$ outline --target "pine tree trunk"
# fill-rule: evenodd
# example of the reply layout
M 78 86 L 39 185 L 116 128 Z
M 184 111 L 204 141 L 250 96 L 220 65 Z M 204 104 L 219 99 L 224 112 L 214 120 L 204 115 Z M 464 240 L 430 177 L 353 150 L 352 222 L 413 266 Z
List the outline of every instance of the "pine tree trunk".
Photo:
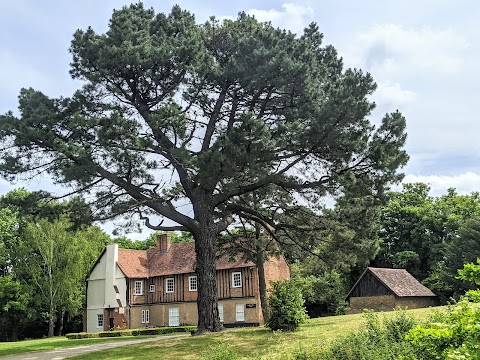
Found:
M 216 240 L 217 234 L 212 230 L 213 222 L 208 219 L 203 218 L 202 225 L 199 231 L 194 234 L 195 240 L 196 262 L 196 270 L 198 286 L 198 296 L 197 300 L 198 312 L 198 326 L 196 334 L 202 334 L 206 332 L 217 332 L 221 330 L 221 326 L 219 318 L 215 259 L 216 261 Z
M 264 258 L 263 251 L 257 248 L 257 257 L 256 264 L 258 271 L 259 281 L 259 285 L 260 299 L 264 321 L 267 322 L 269 317 L 269 310 L 267 296 L 267 291 L 265 274 L 264 265 Z

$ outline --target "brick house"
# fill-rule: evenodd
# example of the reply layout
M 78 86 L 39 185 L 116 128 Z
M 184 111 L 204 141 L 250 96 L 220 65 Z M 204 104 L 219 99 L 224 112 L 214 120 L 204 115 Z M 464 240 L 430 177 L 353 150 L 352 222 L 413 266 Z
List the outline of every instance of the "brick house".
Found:
M 405 269 L 396 269 L 368 267 L 361 276 L 349 292 L 345 299 L 349 304 L 346 310 L 347 314 L 363 312 L 364 309 L 369 309 L 377 311 L 389 311 L 398 308 L 406 308 L 413 309 L 439 305 L 437 296 L 430 290 L 419 282 Z
M 139 328 L 149 326 L 163 326 L 196 325 L 198 320 L 197 309 L 197 279 L 194 271 L 195 257 L 194 243 L 171 244 L 169 234 L 158 236 L 156 247 L 145 251 L 141 250 L 119 249 L 117 244 L 108 245 L 92 269 L 87 279 L 87 304 L 85 314 L 84 331 L 95 332 L 116 328 Z M 259 292 L 258 271 L 253 263 L 232 259 L 227 256 L 222 256 L 216 260 L 216 270 L 220 320 L 225 326 L 256 325 L 263 323 Z M 265 264 L 265 274 L 267 282 L 288 279 L 291 273 L 285 259 L 272 257 Z

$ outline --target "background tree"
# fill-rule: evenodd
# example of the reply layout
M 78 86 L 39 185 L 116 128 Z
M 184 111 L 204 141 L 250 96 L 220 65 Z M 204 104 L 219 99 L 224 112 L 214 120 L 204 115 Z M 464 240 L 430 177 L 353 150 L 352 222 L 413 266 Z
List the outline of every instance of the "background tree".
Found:
M 46 335 L 45 319 L 42 314 L 48 314 L 50 319 L 57 319 L 54 325 L 57 336 L 63 332 L 64 320 L 69 320 L 74 326 L 73 318 L 81 313 L 85 304 L 85 277 L 107 243 L 111 241 L 109 236 L 97 227 L 88 226 L 92 219 L 92 212 L 81 198 L 73 198 L 61 202 L 53 199 L 51 195 L 45 192 L 30 192 L 24 189 L 15 189 L 0 198 L 0 273 L 2 286 L 0 302 L 4 309 L 2 318 L 8 332 L 0 335 L 3 339 L 14 340 L 18 337 L 37 337 Z M 49 285 L 55 287 L 54 308 L 51 312 L 49 300 L 43 294 Z M 43 236 L 33 232 L 43 226 Z M 62 279 L 53 281 L 53 285 L 47 281 L 55 276 Z M 81 323 L 81 319 L 75 320 Z
M 0 209 L 0 276 L 6 276 L 10 274 L 12 269 L 12 251 L 14 247 L 17 242 L 17 235 L 16 228 L 18 224 L 17 214 L 11 210 L 6 208 Z
M 457 298 L 463 294 L 466 289 L 465 284 L 456 279 L 458 269 L 462 268 L 464 263 L 474 261 L 480 254 L 480 247 L 478 237 L 478 221 L 480 214 L 480 197 L 478 193 L 474 193 L 467 195 L 460 195 L 453 189 L 449 189 L 447 194 L 437 197 L 433 197 L 428 194 L 430 189 L 426 184 L 419 183 L 415 184 L 404 184 L 403 192 L 393 192 L 389 194 L 390 199 L 382 212 L 381 223 L 382 227 L 379 234 L 383 241 L 380 252 L 372 264 L 390 267 L 405 268 L 435 292 L 443 302 L 447 301 L 452 297 Z
M 122 248 L 127 249 L 146 250 L 155 247 L 157 243 L 157 237 L 165 232 L 158 231 L 150 234 L 146 239 L 142 240 L 132 240 L 125 236 L 121 237 L 114 238 L 113 242 L 118 244 Z M 168 232 L 171 237 L 171 243 L 180 243 L 193 242 L 194 240 L 191 234 L 187 232 Z
M 33 318 L 35 312 L 33 309 L 32 294 L 29 288 L 18 281 L 13 279 L 9 274 L 5 276 L 0 276 L 0 340 L 7 341 L 16 341 L 22 328 Z
M 346 184 L 356 183 L 374 194 L 382 194 L 386 185 L 401 178 L 397 171 L 408 159 L 403 147 L 405 142 L 405 120 L 399 112 L 386 115 L 376 128 L 370 123 L 369 117 L 375 105 L 368 100 L 376 86 L 370 74 L 357 70 L 345 69 L 333 46 L 322 46 L 322 35 L 314 23 L 297 36 L 241 13 L 236 20 L 211 20 L 202 25 L 196 25 L 193 15 L 174 6 L 170 14 L 156 14 L 139 3 L 114 11 L 106 34 L 98 34 L 91 28 L 75 32 L 70 50 L 72 54 L 71 75 L 85 84 L 72 98 L 52 98 L 32 89 L 21 89 L 19 100 L 20 117 L 8 113 L 0 118 L 0 136 L 2 147 L 1 173 L 8 179 L 24 173 L 49 173 L 57 183 L 70 185 L 78 192 L 89 192 L 95 195 L 96 214 L 104 218 L 135 213 L 152 229 L 189 231 L 195 239 L 196 269 L 198 280 L 198 332 L 220 330 L 215 273 L 216 238 L 234 222 L 234 216 L 244 218 L 275 229 L 275 221 L 266 221 L 260 212 L 242 202 L 242 197 L 262 190 L 269 186 L 292 197 L 292 205 L 316 206 L 325 195 L 341 195 Z M 168 219 L 179 225 L 168 226 L 162 219 Z M 160 218 L 160 225 L 152 225 L 155 218 Z

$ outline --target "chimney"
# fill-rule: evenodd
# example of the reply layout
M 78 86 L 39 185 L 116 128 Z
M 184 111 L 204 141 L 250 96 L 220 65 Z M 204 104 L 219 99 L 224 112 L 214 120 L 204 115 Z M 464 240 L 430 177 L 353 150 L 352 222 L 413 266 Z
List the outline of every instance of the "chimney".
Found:
M 167 252 L 170 246 L 170 241 L 171 235 L 168 233 L 164 233 L 166 234 L 161 234 L 157 235 L 157 250 L 161 252 Z
M 116 268 L 118 260 L 118 244 L 108 244 L 106 248 L 105 259 L 105 276 L 104 303 L 103 308 L 113 308 L 118 307 L 116 297 L 117 299 L 116 292 L 114 291 L 114 287 L 116 284 Z

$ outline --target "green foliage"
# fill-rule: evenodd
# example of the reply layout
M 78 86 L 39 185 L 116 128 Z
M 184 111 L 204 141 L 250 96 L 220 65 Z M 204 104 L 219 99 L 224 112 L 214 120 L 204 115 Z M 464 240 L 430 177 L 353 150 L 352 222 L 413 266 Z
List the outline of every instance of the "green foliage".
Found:
M 118 237 L 113 239 L 113 242 L 119 244 L 119 247 L 126 249 L 145 250 L 155 247 L 157 243 L 157 236 L 166 232 L 154 232 L 148 236 L 145 240 L 136 240 L 134 241 L 126 237 Z M 192 236 L 189 232 L 179 232 L 181 233 L 173 232 L 169 232 L 171 239 L 171 243 L 180 243 L 193 242 L 194 240 Z
M 18 224 L 17 214 L 13 211 L 7 208 L 2 208 L 4 209 L 0 209 L 0 276 L 4 276 L 10 273 L 9 267 L 11 267 L 12 263 L 12 253 L 14 250 L 16 244 L 17 236 L 16 228 Z
M 269 297 L 270 316 L 266 324 L 270 329 L 275 330 L 294 331 L 297 327 L 307 319 L 307 317 L 304 306 L 304 301 L 300 290 L 293 281 L 286 280 L 281 282 L 273 282 Z
M 406 335 L 418 322 L 404 311 L 399 311 L 390 319 L 384 318 L 382 322 L 377 313 L 371 312 L 364 313 L 365 323 L 363 328 L 356 332 L 343 336 L 336 340 L 316 357 L 311 358 L 334 360 L 384 360 L 399 359 L 410 360 L 417 359 L 417 356 L 412 345 L 404 339 Z
M 471 263 L 464 264 L 464 265 L 463 269 L 458 270 L 459 278 L 465 281 L 471 282 L 480 285 L 480 258 L 477 259 L 477 264 Z
M 422 355 L 422 359 L 478 359 L 480 355 L 480 308 L 478 303 L 471 303 L 472 298 L 467 297 L 460 300 L 457 304 L 449 306 L 445 311 L 436 313 L 432 318 L 430 322 L 424 325 L 418 325 L 407 334 L 406 338 L 414 345 L 416 352 Z M 478 299 L 477 293 L 474 299 Z
M 96 338 L 112 337 L 133 336 L 147 336 L 157 335 L 186 332 L 188 333 L 196 330 L 197 326 L 179 326 L 177 327 L 165 327 L 155 328 L 135 329 L 119 330 L 109 331 L 105 331 L 93 333 L 70 333 L 66 335 L 67 339 L 73 339 Z
M 7 275 L 8 276 L 0 276 L 0 339 L 8 341 L 16 341 L 18 336 L 19 331 L 26 323 L 32 319 L 34 312 L 32 309 L 33 305 L 32 300 L 32 295 L 28 288 L 20 283 L 19 281 L 14 281 L 12 277 Z
M 345 277 L 336 271 L 332 271 L 319 276 L 308 275 L 310 276 L 299 276 L 294 274 L 293 279 L 297 287 L 301 290 L 303 299 L 305 300 L 305 305 L 308 309 L 309 306 L 314 306 L 320 309 L 320 312 L 332 314 L 342 314 L 345 306 L 343 299 L 348 290 L 347 285 L 345 281 Z M 295 266 L 292 268 L 296 268 L 299 266 Z
M 430 188 L 425 184 L 418 183 L 414 184 L 405 184 L 402 192 L 389 192 L 389 201 L 382 211 L 381 222 L 382 227 L 379 234 L 383 241 L 380 252 L 375 259 L 375 265 L 388 267 L 405 268 L 440 297 L 441 301 L 445 303 L 452 297 L 458 299 L 469 287 L 456 279 L 457 270 L 463 267 L 463 263 L 473 261 L 480 256 L 480 196 L 477 192 L 469 195 L 460 195 L 453 189 L 449 189 L 447 194 L 437 197 L 429 196 Z

